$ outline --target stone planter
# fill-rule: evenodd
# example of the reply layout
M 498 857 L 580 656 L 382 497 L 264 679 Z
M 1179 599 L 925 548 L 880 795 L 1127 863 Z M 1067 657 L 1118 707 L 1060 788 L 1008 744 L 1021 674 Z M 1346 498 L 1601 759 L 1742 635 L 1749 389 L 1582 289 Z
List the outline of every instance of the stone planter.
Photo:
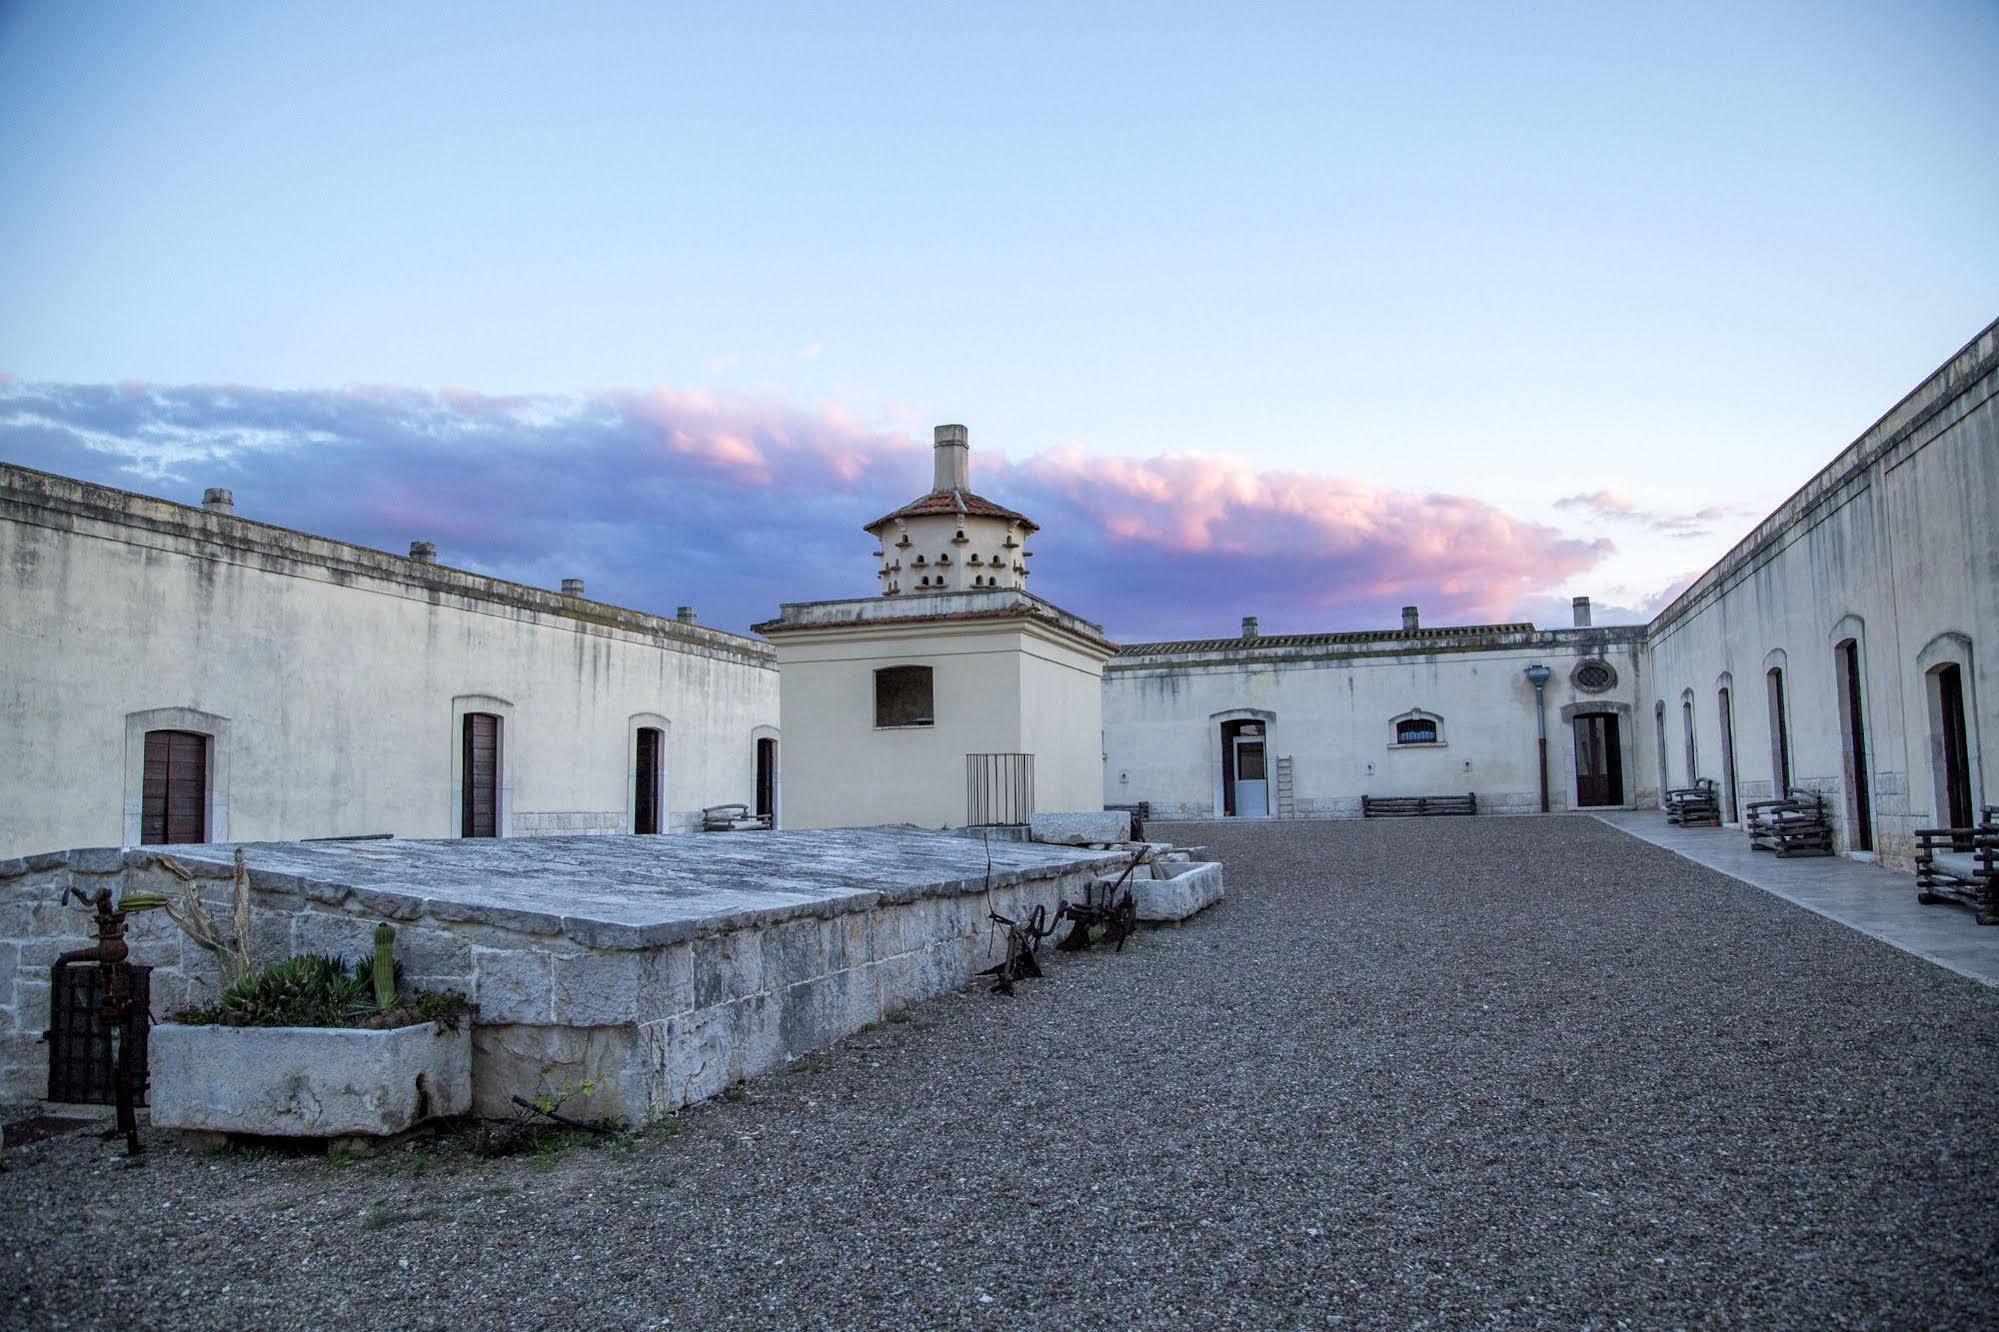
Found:
M 329 1138 L 395 1135 L 426 1119 L 465 1113 L 471 1109 L 471 1022 L 467 1016 L 453 1032 L 430 1022 L 386 1030 L 162 1024 L 151 1030 L 149 1046 L 151 1123 L 155 1126 L 216 1133 Z
M 1223 896 L 1222 865 L 1212 862 L 1161 862 L 1150 867 L 1159 878 L 1133 878 L 1131 884 L 1138 920 L 1158 922 L 1183 920 L 1219 900 Z

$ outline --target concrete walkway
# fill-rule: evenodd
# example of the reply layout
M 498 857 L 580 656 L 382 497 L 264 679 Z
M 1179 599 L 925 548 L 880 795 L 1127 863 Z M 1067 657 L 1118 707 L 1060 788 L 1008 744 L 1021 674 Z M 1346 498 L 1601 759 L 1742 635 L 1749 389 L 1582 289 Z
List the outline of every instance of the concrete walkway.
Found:
M 1980 927 L 1963 908 L 1944 905 L 1925 906 L 1916 901 L 1914 875 L 1840 857 L 1781 858 L 1752 850 L 1746 833 L 1738 829 L 1705 827 L 1685 828 L 1670 824 L 1662 810 L 1604 812 L 1594 816 L 1633 836 L 1760 889 L 1986 985 L 1999 987 L 1999 927 Z

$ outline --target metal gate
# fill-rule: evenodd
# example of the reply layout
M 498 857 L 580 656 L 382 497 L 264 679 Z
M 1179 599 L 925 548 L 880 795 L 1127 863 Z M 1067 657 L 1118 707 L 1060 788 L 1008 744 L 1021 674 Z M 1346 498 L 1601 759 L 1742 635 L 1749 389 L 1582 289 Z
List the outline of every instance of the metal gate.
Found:
M 113 1027 L 102 1016 L 108 967 L 92 963 L 58 963 L 51 968 L 51 1025 L 43 1036 L 49 1047 L 48 1099 L 55 1102 L 108 1105 L 117 1103 L 117 1058 L 121 1044 L 129 1056 L 135 1106 L 146 1104 L 148 1035 L 150 1023 L 149 966 L 124 966 L 130 978 L 131 1001 L 125 1018 Z

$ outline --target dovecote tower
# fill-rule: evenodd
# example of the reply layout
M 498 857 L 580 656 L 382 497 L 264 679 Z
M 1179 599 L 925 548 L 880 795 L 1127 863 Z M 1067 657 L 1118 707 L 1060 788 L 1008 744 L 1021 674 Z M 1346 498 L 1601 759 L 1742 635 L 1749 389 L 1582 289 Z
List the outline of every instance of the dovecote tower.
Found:
M 887 596 L 996 589 L 1026 589 L 1030 552 L 1025 542 L 1039 527 L 1023 515 L 974 493 L 970 488 L 969 433 L 964 425 L 948 424 L 934 428 L 934 482 L 931 491 L 867 525 L 865 530 L 878 541 L 880 595 Z

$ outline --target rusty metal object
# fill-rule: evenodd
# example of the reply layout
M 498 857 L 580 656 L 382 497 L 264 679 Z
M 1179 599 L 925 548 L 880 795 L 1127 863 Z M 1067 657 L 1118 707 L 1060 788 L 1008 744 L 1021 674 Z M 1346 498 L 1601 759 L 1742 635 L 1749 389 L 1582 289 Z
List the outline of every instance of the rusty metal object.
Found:
M 1079 902 L 1063 902 L 1056 919 L 1072 921 L 1072 929 L 1057 945 L 1058 951 L 1072 952 L 1087 950 L 1093 942 L 1092 931 L 1102 929 L 1101 941 L 1120 951 L 1126 939 L 1136 932 L 1137 922 L 1136 904 L 1129 883 L 1136 870 L 1150 859 L 1150 847 L 1137 853 L 1114 882 L 1107 884 L 1094 881 L 1086 887 L 1084 899 Z
M 143 1151 L 136 1129 L 136 1108 L 143 1096 L 146 1037 L 149 1025 L 149 969 L 130 964 L 126 915 L 114 905 L 109 887 L 90 894 L 68 887 L 59 900 L 66 905 L 72 897 L 95 912 L 96 942 L 91 947 L 63 952 L 51 965 L 51 1025 L 42 1038 L 50 1045 L 48 1093 L 51 1100 L 116 1105 L 117 1129 L 106 1137 L 124 1135 L 130 1157 Z
M 1014 982 L 1021 979 L 1040 978 L 1043 974 L 1035 955 L 1041 941 L 1054 931 L 1045 906 L 1036 905 L 1025 921 L 1017 921 L 996 912 L 988 912 L 992 921 L 1007 928 L 1007 952 L 1003 961 L 978 973 L 997 977 L 993 992 L 1007 995 L 1014 994 Z

